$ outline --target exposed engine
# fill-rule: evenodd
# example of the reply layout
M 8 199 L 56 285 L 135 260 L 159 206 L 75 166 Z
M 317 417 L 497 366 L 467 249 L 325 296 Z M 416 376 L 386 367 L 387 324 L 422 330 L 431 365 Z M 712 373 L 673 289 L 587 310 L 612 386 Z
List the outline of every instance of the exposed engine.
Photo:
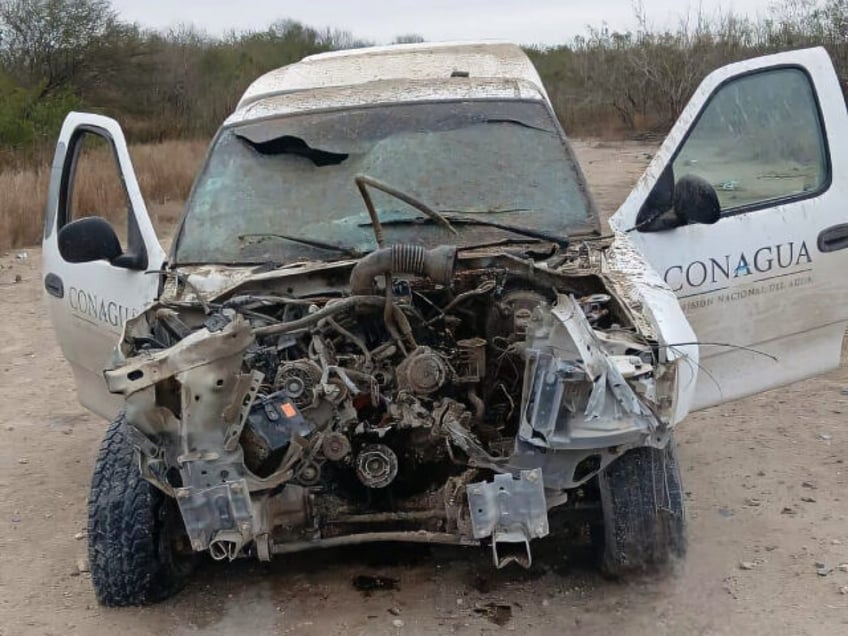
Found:
M 263 382 L 240 438 L 247 467 L 257 475 L 268 476 L 277 466 L 295 434 L 308 442 L 292 481 L 309 487 L 324 482 L 325 488 L 352 496 L 375 496 L 361 489 L 391 489 L 404 496 L 432 489 L 465 465 L 452 456 L 445 426 L 450 422 L 472 433 L 492 457 L 508 456 L 513 450 L 518 424 L 525 364 L 524 347 L 527 328 L 536 307 L 551 305 L 554 293 L 531 288 L 531 283 L 494 270 L 466 271 L 453 281 L 453 249 L 427 251 L 416 246 L 396 246 L 362 262 L 351 274 L 352 293 L 362 302 L 329 298 L 301 300 L 237 295 L 225 303 L 245 315 L 266 315 L 272 325 L 256 327 L 257 340 L 246 352 L 245 363 L 263 374 Z M 591 324 L 610 324 L 608 294 L 593 294 L 581 299 Z M 428 279 L 392 279 L 387 299 L 373 295 L 372 279 L 390 271 L 430 273 Z
M 287 278 L 286 289 L 244 284 L 213 302 L 166 302 L 129 324 L 123 346 L 126 362 L 108 375 L 111 390 L 128 395 L 127 415 L 136 430 L 145 477 L 178 499 L 193 547 L 230 559 L 250 547 L 261 557 L 349 537 L 475 543 L 484 538 L 524 544 L 531 538 L 547 535 L 547 499 L 591 478 L 615 452 L 568 446 L 578 433 L 555 422 L 588 417 L 586 409 L 626 411 L 603 403 L 621 373 L 637 402 L 624 432 L 646 427 L 635 420 L 655 417 L 643 404 L 656 400 L 655 349 L 640 340 L 622 309 L 595 275 L 566 276 L 532 267 L 509 255 L 468 258 L 456 265 L 456 248 L 399 245 L 378 250 L 360 260 L 349 273 L 349 293 L 327 273 L 304 294 Z M 564 340 L 552 309 L 559 300 L 570 297 L 592 339 L 599 332 L 616 363 L 607 387 L 587 377 L 592 360 Z M 521 527 L 505 525 L 512 514 Z M 529 563 L 529 552 L 512 559 Z M 569 349 L 567 365 L 559 358 Z M 559 455 L 564 463 L 550 464 Z

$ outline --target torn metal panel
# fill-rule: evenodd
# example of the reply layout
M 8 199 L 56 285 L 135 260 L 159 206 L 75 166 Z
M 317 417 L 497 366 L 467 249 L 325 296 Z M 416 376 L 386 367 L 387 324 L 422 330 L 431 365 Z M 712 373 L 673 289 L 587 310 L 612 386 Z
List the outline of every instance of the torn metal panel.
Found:
M 648 411 L 639 401 L 634 393 L 630 390 L 613 358 L 604 351 L 599 340 L 590 326 L 583 309 L 574 299 L 560 295 L 552 311 L 553 316 L 561 321 L 568 331 L 579 353 L 580 359 L 593 383 L 593 389 L 586 408 L 586 415 L 591 419 L 596 419 L 602 416 L 606 402 L 606 390 L 610 389 L 626 412 L 635 415 L 646 415 Z M 625 360 L 625 370 L 635 369 L 635 365 Z
M 207 368 L 212 384 L 222 392 L 232 388 L 216 382 L 220 379 L 224 381 L 231 380 L 229 368 L 238 368 L 240 364 L 240 356 L 253 339 L 249 323 L 238 315 L 233 315 L 232 320 L 226 327 L 214 333 L 205 328 L 190 334 L 172 348 L 154 353 L 138 355 L 117 368 L 105 372 L 107 386 L 112 393 L 118 393 L 128 396 L 138 391 L 198 367 L 207 367 L 212 363 L 219 363 L 219 378 L 211 378 L 212 370 Z
M 603 253 L 602 274 L 606 282 L 632 313 L 632 318 L 641 336 L 658 343 L 658 361 L 670 363 L 665 367 L 657 368 L 657 378 L 663 385 L 662 394 L 669 403 L 662 405 L 667 414 L 668 423 L 673 427 L 687 415 L 695 394 L 700 355 L 696 336 L 682 309 L 676 296 L 634 245 L 629 234 L 617 231 L 613 244 Z
M 661 424 L 652 410 L 643 400 L 655 395 L 652 377 L 653 366 L 638 356 L 613 356 L 606 352 L 604 343 L 590 326 L 582 308 L 574 298 L 560 295 L 551 311 L 538 310 L 528 330 L 527 361 L 520 433 L 521 439 L 533 445 L 554 448 L 595 448 L 631 442 L 637 434 L 651 433 Z M 642 399 L 629 384 L 638 378 L 642 383 Z

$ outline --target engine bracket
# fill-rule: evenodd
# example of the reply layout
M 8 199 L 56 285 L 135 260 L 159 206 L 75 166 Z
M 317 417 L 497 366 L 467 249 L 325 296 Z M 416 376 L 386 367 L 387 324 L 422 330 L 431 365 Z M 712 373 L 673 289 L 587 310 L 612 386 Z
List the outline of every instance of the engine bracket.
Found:
M 521 470 L 516 477 L 511 474 L 496 474 L 492 482 L 478 482 L 467 485 L 467 495 L 474 539 L 492 537 L 493 551 L 496 567 L 502 567 L 510 562 L 516 562 L 526 567 L 530 565 L 529 539 L 545 537 L 549 532 L 546 502 L 541 468 L 530 470 Z M 499 556 L 498 545 L 507 543 L 522 544 L 521 555 L 509 550 L 507 555 L 501 550 L 503 556 Z
M 176 497 L 192 547 L 197 552 L 217 545 L 219 553 L 212 552 L 214 558 L 235 558 L 242 546 L 254 537 L 250 499 L 247 484 L 243 479 L 223 483 L 204 488 L 175 488 Z

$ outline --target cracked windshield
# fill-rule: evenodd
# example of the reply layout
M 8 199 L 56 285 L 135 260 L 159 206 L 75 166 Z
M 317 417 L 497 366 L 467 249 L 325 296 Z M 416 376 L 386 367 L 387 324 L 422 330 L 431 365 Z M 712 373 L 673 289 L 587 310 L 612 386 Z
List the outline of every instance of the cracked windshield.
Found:
M 336 258 L 341 255 L 373 250 L 376 246 L 371 220 L 353 179 L 365 174 L 416 198 L 440 213 L 534 229 L 561 236 L 592 231 L 594 214 L 575 163 L 547 109 L 540 102 L 467 102 L 392 105 L 290 116 L 225 129 L 218 138 L 192 196 L 176 250 L 177 263 L 279 263 Z M 465 223 L 456 227 L 457 235 L 436 223 L 412 222 L 425 217 L 417 210 L 387 194 L 370 189 L 387 242 L 415 243 L 430 247 L 444 243 L 471 245 L 508 239 L 538 241 L 506 230 Z

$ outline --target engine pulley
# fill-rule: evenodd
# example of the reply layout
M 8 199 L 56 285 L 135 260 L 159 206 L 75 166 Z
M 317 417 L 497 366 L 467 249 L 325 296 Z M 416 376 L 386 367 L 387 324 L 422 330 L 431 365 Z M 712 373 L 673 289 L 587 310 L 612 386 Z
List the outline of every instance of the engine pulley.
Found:
M 360 481 L 368 488 L 381 489 L 389 485 L 397 477 L 398 467 L 398 458 L 394 451 L 384 444 L 370 444 L 363 447 L 356 457 L 356 474 Z
M 324 438 L 322 444 L 322 449 L 326 458 L 331 461 L 341 461 L 351 452 L 351 446 L 347 437 L 341 433 L 335 432 L 330 432 Z
M 396 372 L 399 388 L 409 390 L 417 395 L 429 395 L 443 386 L 448 378 L 447 366 L 440 356 L 428 347 L 422 346 L 416 349 L 398 365 Z

